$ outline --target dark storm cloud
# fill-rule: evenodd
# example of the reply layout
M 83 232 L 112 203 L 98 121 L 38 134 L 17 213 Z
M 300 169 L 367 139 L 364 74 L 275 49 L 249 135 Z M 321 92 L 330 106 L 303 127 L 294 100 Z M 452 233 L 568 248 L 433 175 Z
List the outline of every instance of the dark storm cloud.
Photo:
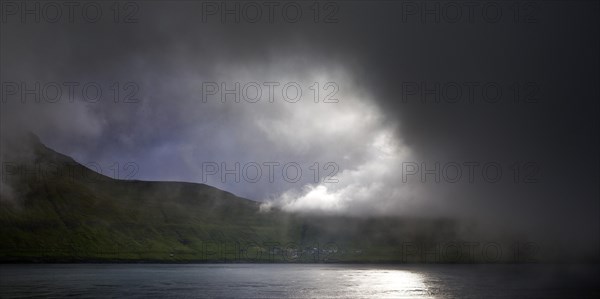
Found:
M 312 20 L 307 3 L 302 2 L 305 14 L 297 24 L 277 18 L 272 22 L 221 22 L 219 15 L 210 15 L 204 23 L 202 2 L 141 2 L 136 24 L 116 23 L 109 16 L 96 23 L 20 23 L 10 19 L 2 25 L 2 80 L 16 82 L 98 82 L 108 98 L 93 104 L 83 101 L 21 105 L 13 96 L 3 103 L 2 130 L 11 130 L 12 126 L 26 127 L 38 132 L 47 144 L 83 162 L 98 161 L 107 168 L 114 163 L 136 162 L 141 167 L 136 179 L 202 181 L 202 163 L 269 162 L 299 162 L 307 174 L 309 165 L 334 161 L 339 167 L 337 184 L 319 184 L 306 174 L 298 183 L 287 183 L 279 177 L 275 183 L 222 182 L 218 176 L 209 176 L 207 183 L 249 198 L 267 200 L 293 210 L 323 210 L 350 213 L 431 214 L 479 219 L 538 233 L 551 226 L 565 239 L 580 242 L 598 234 L 598 44 L 597 3 L 537 3 L 532 19 L 515 21 L 513 11 L 504 3 L 502 19 L 496 23 L 483 18 L 453 23 L 442 17 L 439 23 L 406 12 L 415 2 L 398 2 L 339 2 L 334 24 Z M 202 82 L 268 82 L 299 82 L 308 94 L 312 81 L 339 83 L 339 104 L 289 103 L 219 103 L 217 96 L 202 104 Z M 438 161 L 443 166 L 459 164 L 464 175 L 458 183 L 451 182 L 442 174 L 439 183 L 432 174 L 420 181 L 423 167 L 435 168 Z M 110 86 L 119 81 L 121 90 L 130 80 L 137 89 L 134 103 L 114 102 Z M 500 164 L 504 176 L 496 183 L 480 174 L 484 164 Z M 481 94 L 484 86 L 501 89 L 502 95 L 497 102 Z M 416 174 L 402 181 L 407 161 L 419 167 Z M 466 163 L 478 164 L 474 182 L 468 181 Z M 424 89 L 436 88 L 440 103 L 419 93 Z M 463 97 L 454 104 L 453 96 L 457 85 Z M 519 92 L 522 101 L 514 103 L 515 90 Z M 470 85 L 476 94 L 469 100 Z

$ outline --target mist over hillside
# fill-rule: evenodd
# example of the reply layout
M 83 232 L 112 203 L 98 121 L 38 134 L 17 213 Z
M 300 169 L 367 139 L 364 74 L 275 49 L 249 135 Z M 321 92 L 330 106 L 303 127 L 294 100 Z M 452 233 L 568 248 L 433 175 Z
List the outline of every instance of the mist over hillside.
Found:
M 571 259 L 572 249 L 552 248 L 529 237 L 511 232 L 481 231 L 476 224 L 449 218 L 417 217 L 368 217 L 286 212 L 276 208 L 265 211 L 258 202 L 238 197 L 233 194 L 204 184 L 113 179 L 95 172 L 72 159 L 45 146 L 35 134 L 24 134 L 3 142 L 2 155 L 3 170 L 0 221 L 1 242 L 0 259 L 5 262 L 113 261 L 208 262 L 378 262 L 471 263 L 538 262 Z

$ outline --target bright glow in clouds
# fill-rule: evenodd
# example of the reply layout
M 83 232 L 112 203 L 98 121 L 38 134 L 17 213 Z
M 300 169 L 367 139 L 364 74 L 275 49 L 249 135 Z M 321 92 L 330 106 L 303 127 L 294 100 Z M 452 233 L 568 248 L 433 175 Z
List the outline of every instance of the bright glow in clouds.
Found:
M 348 72 L 340 68 L 325 68 L 306 70 L 306 64 L 300 63 L 296 65 L 288 65 L 289 69 L 283 68 L 249 72 L 232 70 L 223 73 L 235 74 L 229 82 L 261 82 L 258 78 L 278 78 L 282 86 L 286 82 L 298 82 L 303 89 L 303 99 L 295 103 L 288 103 L 276 95 L 274 103 L 261 102 L 255 104 L 239 103 L 233 108 L 242 107 L 244 114 L 254 116 L 248 122 L 254 134 L 259 133 L 267 145 L 267 157 L 284 157 L 289 161 L 299 161 L 309 165 L 316 161 L 323 163 L 334 162 L 340 167 L 333 181 L 322 180 L 331 172 L 321 169 L 321 183 L 305 180 L 271 196 L 263 205 L 263 210 L 276 206 L 286 211 L 355 214 L 389 214 L 405 208 L 408 201 L 414 197 L 416 191 L 400 181 L 401 162 L 411 160 L 411 151 L 398 137 L 397 123 L 385 119 L 383 114 L 367 92 L 352 84 L 353 80 Z M 335 96 L 339 103 L 313 103 L 313 92 L 308 88 L 315 82 L 320 82 L 321 98 L 333 89 L 323 90 L 326 82 L 334 82 L 340 87 Z M 263 153 L 255 153 L 258 157 Z
M 414 195 L 414 191 L 399 183 L 398 175 L 402 162 L 410 158 L 410 150 L 395 139 L 392 133 L 381 128 L 379 132 L 373 132 L 375 136 L 369 142 L 363 143 L 357 142 L 354 146 L 366 148 L 366 154 L 360 162 L 350 165 L 336 176 L 338 182 L 325 182 L 318 184 L 310 184 L 303 187 L 301 191 L 295 190 L 289 190 L 282 194 L 275 203 L 266 203 L 267 207 L 274 204 L 281 206 L 285 210 L 289 211 L 339 213 L 368 212 L 379 214 L 394 213 L 404 203 Z M 351 134 L 355 130 L 361 130 L 361 124 L 357 123 L 354 127 L 350 128 L 346 134 Z

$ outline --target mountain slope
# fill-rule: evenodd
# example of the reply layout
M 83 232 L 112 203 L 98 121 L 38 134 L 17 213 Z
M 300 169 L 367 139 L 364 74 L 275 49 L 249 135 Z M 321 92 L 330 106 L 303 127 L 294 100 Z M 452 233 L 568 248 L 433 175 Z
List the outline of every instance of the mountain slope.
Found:
M 0 262 L 141 261 L 180 262 L 325 262 L 337 261 L 352 262 L 401 262 L 418 260 L 422 257 L 414 253 L 415 245 L 437 246 L 443 242 L 458 242 L 456 223 L 445 220 L 413 220 L 393 218 L 354 218 L 338 216 L 288 214 L 280 211 L 261 212 L 258 203 L 203 184 L 176 182 L 157 182 L 116 180 L 96 173 L 73 160 L 43 145 L 36 136 L 31 135 L 15 140 L 2 142 L 2 191 L 0 195 Z M 410 258 L 404 252 L 406 243 L 412 244 Z M 433 262 L 445 262 L 437 259 Z
M 160 259 L 172 256 L 173 252 L 186 252 L 193 258 L 207 240 L 230 240 L 243 241 L 270 236 L 256 234 L 256 228 L 269 231 L 271 218 L 259 213 L 259 204 L 207 185 L 175 182 L 152 182 L 116 180 L 97 174 L 74 161 L 70 157 L 57 153 L 41 144 L 34 135 L 10 144 L 3 152 L 3 185 L 2 200 L 2 208 L 0 212 L 0 232 L 2 236 L 1 254 L 4 259 L 45 256 L 50 258 L 81 259 L 95 258 Z

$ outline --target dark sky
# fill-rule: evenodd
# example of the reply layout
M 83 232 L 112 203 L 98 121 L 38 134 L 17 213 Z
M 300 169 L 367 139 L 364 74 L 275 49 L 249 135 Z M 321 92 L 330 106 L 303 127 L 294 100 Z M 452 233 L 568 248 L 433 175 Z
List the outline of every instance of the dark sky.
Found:
M 598 247 L 599 221 L 599 47 L 598 1 L 480 2 L 351 1 L 319 3 L 317 22 L 312 1 L 293 2 L 303 12 L 298 22 L 293 22 L 295 6 L 287 7 L 289 15 L 282 14 L 282 5 L 275 7 L 272 22 L 264 2 L 240 3 L 238 23 L 231 14 L 222 19 L 220 1 L 143 1 L 120 5 L 116 23 L 113 3 L 97 1 L 103 13 L 95 23 L 92 6 L 83 17 L 79 6 L 70 20 L 63 2 L 56 2 L 63 16 L 53 24 L 53 7 L 40 6 L 40 22 L 30 15 L 22 19 L 20 2 L 3 1 L 1 30 L 2 133 L 22 128 L 36 132 L 46 144 L 84 163 L 100 166 L 103 173 L 117 178 L 203 182 L 242 196 L 290 209 L 355 214 L 430 215 L 476 219 L 529 232 L 559 235 L 566 244 Z M 262 96 L 258 103 L 234 102 L 232 95 L 222 104 L 219 92 L 202 100 L 210 82 L 230 88 L 255 83 L 261 86 Z M 233 174 L 221 179 L 222 163 L 231 170 L 237 163 L 254 178 L 255 165 L 261 165 L 262 177 L 256 183 L 243 176 L 236 182 Z M 54 85 L 61 85 L 62 96 L 55 104 L 44 98 L 37 104 L 33 95 L 21 95 L 22 86 L 34 90 L 36 81 L 41 84 L 37 94 L 54 96 Z M 294 104 L 281 97 L 282 87 L 291 82 L 302 89 L 302 98 Z M 303 171 L 298 182 L 287 182 L 281 169 L 290 162 Z M 84 85 L 101 86 L 102 98 L 95 102 L 81 95 Z M 269 102 L 266 82 L 276 82 L 273 104 Z M 338 103 L 323 103 L 325 96 L 335 89 Z M 270 162 L 276 163 L 272 183 L 266 172 Z M 256 23 L 249 22 L 258 6 L 263 13 Z M 438 183 L 432 173 L 421 179 L 424 167 L 441 176 Z M 337 182 L 322 181 L 335 169 Z M 318 82 L 319 102 L 314 103 L 314 82 Z M 75 83 L 73 101 L 68 97 L 68 85 Z M 318 182 L 314 183 L 314 162 L 319 164 Z M 463 175 L 454 182 L 457 164 Z M 496 181 L 493 174 L 499 167 L 503 174 Z M 215 164 L 219 168 L 213 176 L 209 172 Z M 216 9 L 217 13 L 204 16 L 208 9 Z M 115 103 L 114 88 L 121 90 Z M 130 172 L 131 163 L 140 169 Z M 434 12 L 423 15 L 424 8 Z M 125 98 L 137 100 L 126 104 Z

